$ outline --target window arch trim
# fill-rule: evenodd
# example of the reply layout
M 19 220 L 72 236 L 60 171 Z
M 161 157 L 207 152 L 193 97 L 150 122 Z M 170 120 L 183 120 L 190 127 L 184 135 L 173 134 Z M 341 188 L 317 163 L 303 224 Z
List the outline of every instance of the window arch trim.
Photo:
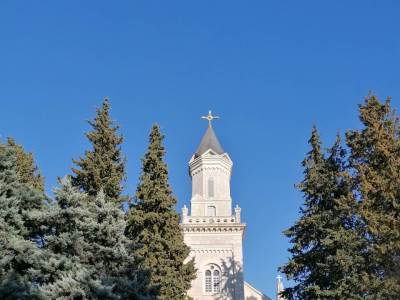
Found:
M 213 264 L 211 264 L 206 266 L 204 272 L 203 271 L 204 277 L 204 281 L 203 285 L 204 291 L 207 294 L 216 294 L 221 292 L 221 274 L 222 274 L 220 269 L 217 265 Z

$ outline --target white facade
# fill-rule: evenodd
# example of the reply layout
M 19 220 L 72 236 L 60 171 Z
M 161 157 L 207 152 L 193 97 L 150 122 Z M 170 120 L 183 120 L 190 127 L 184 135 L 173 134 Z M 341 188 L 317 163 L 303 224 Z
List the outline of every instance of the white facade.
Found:
M 241 222 L 240 216 L 241 210 L 237 205 L 233 214 L 230 190 L 230 182 L 233 163 L 227 153 L 223 151 L 211 126 L 209 126 L 197 151 L 189 161 L 189 172 L 192 179 L 192 191 L 190 213 L 185 205 L 182 210 L 181 223 L 185 242 L 191 250 L 189 259 L 194 258 L 197 271 L 197 278 L 193 281 L 189 294 L 194 300 L 223 300 L 227 299 L 238 300 L 263 300 L 270 299 L 245 282 L 244 283 L 243 266 L 243 244 L 244 232 L 246 225 Z
M 244 284 L 245 292 L 245 300 L 271 300 L 271 299 L 259 291 L 249 284 L 250 283 L 245 282 Z

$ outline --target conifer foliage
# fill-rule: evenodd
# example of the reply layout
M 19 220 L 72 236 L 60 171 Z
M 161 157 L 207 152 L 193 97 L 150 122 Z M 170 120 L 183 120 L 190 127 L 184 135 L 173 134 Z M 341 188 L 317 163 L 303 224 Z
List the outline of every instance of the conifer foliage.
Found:
M 369 95 L 366 99 L 364 104 L 360 106 L 360 119 L 363 126 L 360 130 L 348 131 L 347 136 L 348 145 L 351 151 L 350 158 L 351 167 L 354 169 L 357 186 L 357 192 L 361 200 L 360 211 L 365 227 L 365 233 L 368 240 L 368 252 L 370 256 L 369 264 L 372 276 L 367 284 L 369 288 L 369 294 L 373 295 L 375 299 L 399 299 L 400 291 L 400 146 L 398 118 L 390 105 L 390 98 L 385 103 L 381 103 L 375 95 Z
M 6 145 L 0 144 L 0 299 L 34 299 L 38 298 L 38 293 L 34 286 L 40 276 L 40 272 L 42 255 L 37 243 L 39 237 L 37 233 L 43 213 L 44 207 L 44 195 L 36 189 L 19 181 L 19 177 L 17 174 L 17 155 L 14 147 Z
M 63 256 L 67 262 L 73 266 L 69 272 L 65 272 L 55 280 L 43 288 L 44 294 L 49 298 L 54 299 L 58 297 L 83 297 L 83 299 L 146 299 L 144 282 L 138 282 L 146 278 L 137 272 L 136 261 L 130 253 L 134 245 L 124 236 L 125 226 L 125 221 L 123 213 L 116 203 L 106 200 L 106 196 L 102 189 L 94 199 L 73 187 L 69 178 L 61 180 L 61 187 L 55 191 L 56 200 L 51 208 L 51 225 L 53 229 L 51 233 L 46 239 L 45 249 L 49 250 L 54 254 Z
M 364 291 L 359 285 L 362 276 L 365 259 L 362 251 L 365 246 L 359 232 L 360 228 L 355 218 L 357 203 L 352 191 L 352 180 L 346 170 L 345 159 L 345 152 L 340 143 L 339 136 L 334 145 L 326 153 L 322 150 L 319 135 L 315 127 L 310 140 L 311 150 L 303 162 L 304 172 L 304 179 L 298 186 L 299 190 L 303 193 L 305 201 L 301 209 L 301 217 L 292 227 L 284 232 L 290 238 L 293 245 L 289 252 L 293 255 L 288 263 L 280 269 L 290 279 L 294 279 L 297 283 L 294 287 L 285 289 L 285 296 L 290 299 L 363 299 Z
M 295 286 L 285 289 L 284 295 L 289 299 L 366 299 L 370 300 L 381 299 L 390 300 L 399 299 L 400 289 L 400 147 L 398 119 L 388 100 L 382 104 L 375 95 L 369 95 L 360 107 L 361 129 L 346 132 L 347 156 L 338 139 L 333 147 L 326 152 L 322 150 L 318 134 L 314 128 L 310 141 L 311 149 L 303 162 L 304 179 L 298 186 L 305 200 L 300 212 L 300 218 L 292 227 L 285 231 L 292 244 L 290 249 L 291 259 L 279 269 L 290 279 L 295 281 Z
M 96 196 L 101 188 L 109 200 L 121 203 L 122 199 L 120 196 L 123 186 L 122 184 L 125 179 L 125 159 L 122 154 L 121 149 L 121 145 L 123 141 L 123 137 L 117 133 L 119 126 L 115 125 L 110 116 L 110 102 L 105 98 L 101 108 L 97 109 L 97 115 L 93 121 L 88 121 L 93 130 L 86 134 L 92 146 L 92 150 L 85 151 L 85 157 L 72 161 L 80 168 L 72 168 L 74 175 L 72 179 L 72 183 L 91 196 Z
M 27 184 L 43 192 L 44 190 L 44 179 L 34 161 L 33 153 L 29 152 L 26 152 L 23 147 L 19 144 L 17 144 L 13 138 L 9 137 L 7 140 L 7 144 L 14 149 L 16 157 L 16 172 L 18 176 L 18 180 L 23 183 Z
M 183 236 L 179 224 L 179 217 L 175 209 L 176 199 L 172 194 L 168 179 L 168 169 L 164 160 L 165 150 L 162 144 L 163 138 L 158 125 L 154 125 L 151 130 L 148 150 L 142 161 L 142 172 L 136 194 L 136 201 L 130 208 L 128 215 L 128 226 L 126 232 L 127 236 L 142 246 L 135 253 L 144 258 L 142 265 L 151 271 L 151 285 L 158 289 L 155 295 L 155 299 L 166 300 L 174 299 L 176 300 L 185 299 L 191 282 L 195 277 L 195 270 L 193 261 L 185 262 L 190 251 L 183 241 Z

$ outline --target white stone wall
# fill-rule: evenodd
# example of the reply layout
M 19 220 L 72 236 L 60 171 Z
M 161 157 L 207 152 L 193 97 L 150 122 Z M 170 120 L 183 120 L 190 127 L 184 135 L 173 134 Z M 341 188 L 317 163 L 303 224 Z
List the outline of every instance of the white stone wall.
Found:
M 191 248 L 190 258 L 194 258 L 197 271 L 197 278 L 193 281 L 189 294 L 194 300 L 245 300 L 244 293 L 243 264 L 243 237 L 245 225 L 240 222 L 240 209 L 236 208 L 234 216 L 232 210 L 232 201 L 230 193 L 230 182 L 232 166 L 232 161 L 226 153 L 220 155 L 208 150 L 199 157 L 193 156 L 189 163 L 189 169 L 192 182 L 191 215 L 185 206 L 182 211 L 182 220 L 181 224 L 185 243 Z M 205 291 L 205 271 L 211 267 L 221 272 L 221 291 L 217 293 Z M 208 207 L 213 205 L 216 209 L 216 215 L 210 217 Z M 209 192 L 209 181 L 212 177 L 214 186 L 213 193 Z
M 206 226 L 201 224 L 199 225 L 183 225 L 184 239 L 186 243 L 191 249 L 190 257 L 194 257 L 197 270 L 197 277 L 192 283 L 192 287 L 188 294 L 196 300 L 244 300 L 243 261 L 242 244 L 244 225 L 240 224 Z M 205 293 L 205 282 L 204 277 L 205 271 L 211 264 L 217 266 L 221 271 L 222 276 L 221 281 L 221 293 Z
M 209 150 L 200 157 L 193 157 L 189 164 L 189 169 L 192 180 L 191 216 L 208 216 L 208 206 L 216 206 L 216 216 L 231 216 L 232 212 L 232 201 L 230 193 L 230 181 L 232 165 L 232 162 L 227 154 L 218 155 Z M 210 178 L 213 182 L 213 192 L 211 197 L 209 191 Z

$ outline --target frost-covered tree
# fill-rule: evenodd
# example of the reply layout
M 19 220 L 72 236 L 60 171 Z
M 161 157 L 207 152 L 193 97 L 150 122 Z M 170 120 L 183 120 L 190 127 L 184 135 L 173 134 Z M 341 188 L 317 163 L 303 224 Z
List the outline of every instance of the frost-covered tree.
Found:
M 71 291 L 85 299 L 145 299 L 147 291 L 146 272 L 138 270 L 137 263 L 134 257 L 130 254 L 133 250 L 133 244 L 124 236 L 125 224 L 123 212 L 119 209 L 118 204 L 111 201 L 107 201 L 105 193 L 101 190 L 94 199 L 82 192 L 72 185 L 71 181 L 68 177 L 61 180 L 61 187 L 55 190 L 55 203 L 51 206 L 50 221 L 52 232 L 46 237 L 45 248 L 57 255 L 64 256 L 67 264 L 76 264 L 69 271 L 53 277 L 56 279 L 42 289 L 49 298 L 70 297 Z
M 41 276 L 42 255 L 38 245 L 40 237 L 39 233 L 44 211 L 44 196 L 41 192 L 29 185 L 20 182 L 17 173 L 17 156 L 14 148 L 7 145 L 0 144 L 0 299 L 34 299 L 39 297 L 36 285 Z

